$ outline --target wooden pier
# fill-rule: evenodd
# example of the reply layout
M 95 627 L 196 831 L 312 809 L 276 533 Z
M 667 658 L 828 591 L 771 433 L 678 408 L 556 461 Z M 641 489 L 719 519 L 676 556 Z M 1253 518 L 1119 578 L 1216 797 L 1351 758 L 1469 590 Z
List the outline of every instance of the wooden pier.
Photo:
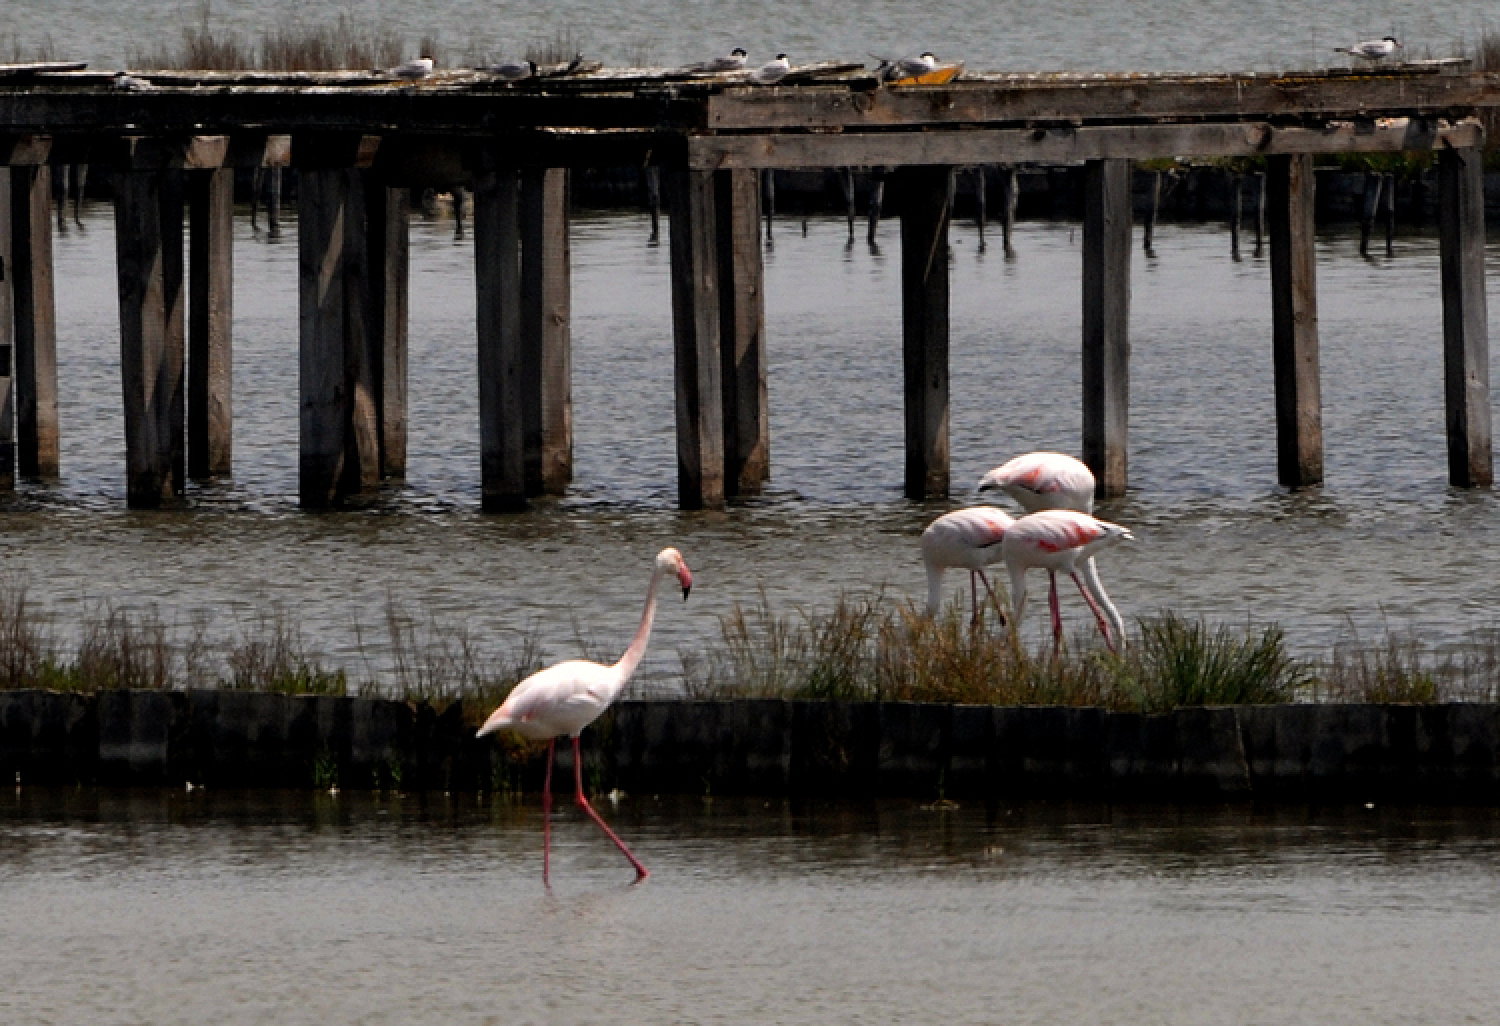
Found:
M 518 511 L 534 496 L 564 492 L 572 473 L 568 171 L 588 167 L 647 166 L 660 173 L 669 215 L 680 506 L 711 509 L 760 490 L 770 471 L 760 230 L 762 169 L 867 168 L 889 170 L 890 202 L 900 217 L 907 496 L 919 500 L 949 492 L 948 229 L 956 168 L 1084 164 L 1082 451 L 1107 498 L 1128 488 L 1131 161 L 1165 157 L 1265 157 L 1279 480 L 1294 489 L 1321 483 L 1323 470 L 1313 223 L 1313 157 L 1323 154 L 1427 151 L 1438 153 L 1448 478 L 1460 488 L 1493 483 L 1483 245 L 1482 111 L 1500 104 L 1500 76 L 1425 65 L 1362 73 L 1171 75 L 970 75 L 945 86 L 888 87 L 859 65 L 831 63 L 796 69 L 780 86 L 646 70 L 554 69 L 521 84 L 458 71 L 407 84 L 380 73 L 135 73 L 140 86 L 122 90 L 112 74 L 0 65 L 0 283 L 0 488 L 59 475 L 56 346 L 51 249 L 51 165 L 86 165 L 114 179 L 129 505 L 149 509 L 178 499 L 186 480 L 232 473 L 232 194 L 234 169 L 296 170 L 299 257 L 300 501 L 308 509 L 335 507 L 404 476 L 407 444 L 407 230 L 410 188 L 463 180 L 473 191 L 483 508 Z

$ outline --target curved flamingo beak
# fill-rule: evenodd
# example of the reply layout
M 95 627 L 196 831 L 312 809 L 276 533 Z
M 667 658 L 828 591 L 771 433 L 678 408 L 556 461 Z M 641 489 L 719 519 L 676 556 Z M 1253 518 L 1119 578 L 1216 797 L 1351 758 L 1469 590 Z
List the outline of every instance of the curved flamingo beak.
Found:
M 685 564 L 680 564 L 678 571 L 678 576 L 682 591 L 684 601 L 686 601 L 692 588 L 692 574 Z

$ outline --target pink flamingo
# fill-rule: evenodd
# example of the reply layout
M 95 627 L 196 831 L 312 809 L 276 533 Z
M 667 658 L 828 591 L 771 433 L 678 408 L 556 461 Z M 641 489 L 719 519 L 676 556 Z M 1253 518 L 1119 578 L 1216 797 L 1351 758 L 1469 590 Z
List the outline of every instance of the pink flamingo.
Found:
M 529 740 L 548 740 L 548 747 L 543 796 L 544 828 L 543 885 L 549 885 L 550 851 L 551 780 L 557 736 L 566 734 L 572 738 L 576 802 L 605 833 L 636 869 L 638 883 L 650 873 L 590 805 L 584 793 L 579 737 L 581 730 L 596 719 L 619 696 L 646 652 L 655 613 L 658 583 L 666 574 L 676 574 L 686 600 L 692 585 L 692 575 L 678 550 L 669 547 L 661 550 L 656 557 L 641 621 L 629 646 L 619 661 L 610 667 L 584 660 L 569 660 L 542 670 L 521 681 L 479 729 L 477 737 L 509 728 Z
M 937 518 L 928 525 L 921 538 L 921 549 L 928 580 L 928 614 L 935 617 L 940 610 L 943 598 L 942 581 L 945 569 L 967 569 L 970 573 L 973 624 L 977 626 L 981 618 L 976 579 L 983 582 L 998 612 L 1000 607 L 990 583 L 984 573 L 984 567 L 1001 561 L 1001 541 L 1014 519 L 1003 511 L 992 507 L 972 507 L 951 512 Z M 1001 624 L 1006 623 L 1001 613 Z
M 1012 623 L 1018 634 L 1026 602 L 1026 570 L 1033 568 L 1046 568 L 1052 585 L 1049 598 L 1054 636 L 1054 653 L 1061 644 L 1062 624 L 1056 586 L 1056 573 L 1063 570 L 1071 576 L 1094 614 L 1107 645 L 1112 652 L 1117 651 L 1112 631 L 1122 649 L 1125 643 L 1124 621 L 1104 591 L 1092 556 L 1097 551 L 1134 538 L 1129 529 L 1071 510 L 1045 510 L 1017 519 L 1005 535 L 1000 547 L 1011 577 L 1013 609 Z

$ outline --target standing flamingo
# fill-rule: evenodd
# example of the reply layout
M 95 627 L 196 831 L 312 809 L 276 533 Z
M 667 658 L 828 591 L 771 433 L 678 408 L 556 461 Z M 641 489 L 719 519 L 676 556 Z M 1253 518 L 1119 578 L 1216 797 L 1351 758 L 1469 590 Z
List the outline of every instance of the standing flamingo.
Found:
M 992 507 L 972 507 L 951 512 L 937 518 L 928 525 L 921 538 L 921 549 L 928 580 L 928 615 L 937 616 L 943 600 L 942 580 L 944 572 L 948 568 L 969 570 L 973 608 L 973 625 L 979 625 L 980 611 L 976 578 L 983 582 L 998 610 L 1000 605 L 984 572 L 985 566 L 1001 561 L 1001 541 L 1014 519 L 1003 511 Z
M 1018 519 L 1005 534 L 1001 547 L 1011 578 L 1013 610 L 1012 623 L 1018 634 L 1026 602 L 1026 570 L 1033 568 L 1046 568 L 1052 585 L 1049 598 L 1054 636 L 1054 653 L 1061 644 L 1062 624 L 1056 588 L 1056 572 L 1065 571 L 1072 577 L 1096 618 L 1106 643 L 1112 652 L 1118 651 L 1111 635 L 1112 630 L 1122 649 L 1125 643 L 1125 632 L 1123 619 L 1102 588 L 1093 558 L 1095 552 L 1135 537 L 1128 529 L 1072 510 L 1044 510 Z
M 566 734 L 572 738 L 576 802 L 616 845 L 637 871 L 637 883 L 650 873 L 590 805 L 584 793 L 579 737 L 581 730 L 596 719 L 619 696 L 646 652 L 655 613 L 658 584 L 665 574 L 676 574 L 686 601 L 692 585 L 692 576 L 679 551 L 669 547 L 657 553 L 640 624 L 629 646 L 619 661 L 610 667 L 584 660 L 569 660 L 539 671 L 519 683 L 479 729 L 477 737 L 508 728 L 529 740 L 548 740 L 548 747 L 543 796 L 544 828 L 544 885 L 549 885 L 550 849 L 551 779 L 557 736 Z

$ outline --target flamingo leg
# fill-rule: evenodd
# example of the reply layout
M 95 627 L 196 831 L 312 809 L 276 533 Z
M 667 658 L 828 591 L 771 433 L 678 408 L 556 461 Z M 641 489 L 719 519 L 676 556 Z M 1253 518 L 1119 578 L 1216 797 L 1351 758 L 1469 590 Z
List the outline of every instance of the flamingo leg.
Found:
M 981 582 L 983 582 L 993 604 L 998 618 L 998 622 L 1001 627 L 1006 626 L 1006 618 L 1002 610 L 995 592 L 983 570 L 976 571 Z
M 1106 645 L 1112 653 L 1116 653 L 1116 649 L 1107 620 L 1099 606 L 1076 572 L 1072 571 L 1071 575 L 1080 592 L 1089 606 L 1095 617 L 1105 641 Z
M 544 863 L 543 874 L 544 886 L 550 886 L 549 880 L 550 860 L 551 811 L 552 807 L 551 782 L 553 765 L 555 754 L 555 738 L 549 740 L 546 769 L 544 779 L 543 802 L 544 824 Z
M 981 610 L 978 598 L 976 575 L 980 572 L 971 570 L 970 576 L 971 582 L 971 598 L 972 612 L 971 628 L 976 630 L 979 628 L 981 619 Z
M 579 737 L 573 736 L 573 745 L 576 788 L 576 802 L 616 845 L 637 871 L 636 883 L 649 877 L 649 872 L 639 861 L 624 843 L 594 810 L 584 794 L 582 776 L 582 764 Z
M 1055 572 L 1049 569 L 1049 605 L 1052 621 L 1054 637 L 1054 657 L 1059 653 L 1062 640 L 1063 630 Z

